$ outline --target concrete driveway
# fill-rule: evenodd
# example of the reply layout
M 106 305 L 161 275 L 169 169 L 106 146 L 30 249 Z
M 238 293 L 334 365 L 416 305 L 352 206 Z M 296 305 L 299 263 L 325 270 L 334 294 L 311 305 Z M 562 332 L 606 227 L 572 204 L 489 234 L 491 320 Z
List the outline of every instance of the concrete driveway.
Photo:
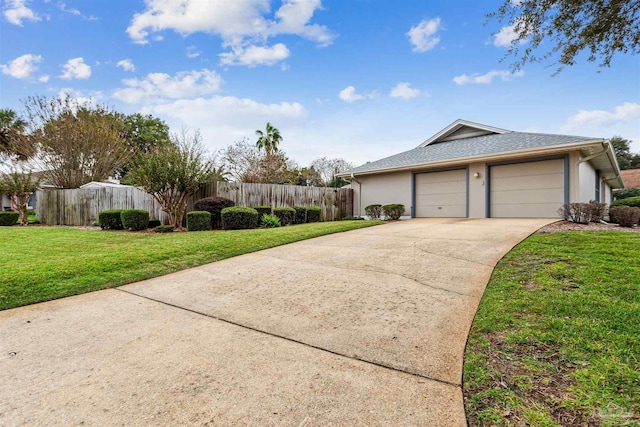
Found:
M 119 288 L 0 312 L 0 425 L 82 424 L 95 425 L 271 425 L 294 426 L 329 425 L 390 425 L 465 426 L 461 383 L 464 347 L 470 325 L 487 282 L 497 261 L 518 242 L 552 220 L 518 219 L 427 219 L 406 221 L 313 239 L 250 254 Z

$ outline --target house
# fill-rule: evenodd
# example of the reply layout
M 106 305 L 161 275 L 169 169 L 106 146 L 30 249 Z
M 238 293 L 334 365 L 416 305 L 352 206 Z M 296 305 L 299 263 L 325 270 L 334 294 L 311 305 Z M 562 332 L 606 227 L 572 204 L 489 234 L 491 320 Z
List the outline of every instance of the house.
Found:
M 640 188 L 640 169 L 631 169 L 627 170 L 621 170 L 621 174 L 627 188 Z
M 105 188 L 109 187 L 114 188 L 131 187 L 126 185 L 115 182 L 107 181 L 101 182 L 95 181 L 91 181 L 91 182 L 84 184 L 79 187 L 81 189 L 86 189 Z
M 511 131 L 458 119 L 414 149 L 357 167 L 338 175 L 344 177 L 350 177 L 354 191 L 354 215 L 365 215 L 364 208 L 371 204 L 402 203 L 406 208 L 405 215 L 413 217 L 465 217 L 474 218 L 497 217 L 538 217 L 553 218 L 559 216 L 558 210 L 565 203 L 597 201 L 609 203 L 612 199 L 612 189 L 625 187 L 612 146 L 605 139 Z

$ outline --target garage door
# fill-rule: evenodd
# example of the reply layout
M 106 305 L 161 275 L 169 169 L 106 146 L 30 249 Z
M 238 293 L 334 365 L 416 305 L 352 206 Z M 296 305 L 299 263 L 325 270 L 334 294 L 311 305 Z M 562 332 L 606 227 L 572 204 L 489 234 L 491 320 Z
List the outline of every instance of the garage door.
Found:
M 565 196 L 564 169 L 564 159 L 558 159 L 505 165 L 490 166 L 490 216 L 500 218 L 519 217 L 524 218 L 529 217 L 554 218 L 559 216 L 557 211 L 564 204 Z
M 467 217 L 467 173 L 466 169 L 458 169 L 455 170 L 415 174 L 415 213 L 416 217 Z

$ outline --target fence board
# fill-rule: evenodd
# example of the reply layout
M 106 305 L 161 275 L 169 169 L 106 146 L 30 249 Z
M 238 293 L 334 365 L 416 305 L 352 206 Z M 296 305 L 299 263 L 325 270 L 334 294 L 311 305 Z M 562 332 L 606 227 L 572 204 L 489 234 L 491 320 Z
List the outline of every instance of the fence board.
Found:
M 106 187 L 98 188 L 59 190 L 37 190 L 36 215 L 43 224 L 80 226 L 89 225 L 98 220 L 98 212 L 109 209 L 142 209 L 150 211 L 150 217 L 160 219 L 164 225 L 167 221 L 167 216 L 152 196 L 134 187 Z M 196 195 L 188 201 L 188 210 L 193 210 L 194 201 L 203 197 L 224 197 L 233 201 L 238 206 L 252 207 L 257 206 L 285 207 L 302 206 L 320 206 L 322 210 L 321 221 L 334 221 L 353 215 L 353 191 L 349 189 L 339 189 L 319 187 L 310 187 L 287 185 L 222 182 L 213 181 L 203 186 Z

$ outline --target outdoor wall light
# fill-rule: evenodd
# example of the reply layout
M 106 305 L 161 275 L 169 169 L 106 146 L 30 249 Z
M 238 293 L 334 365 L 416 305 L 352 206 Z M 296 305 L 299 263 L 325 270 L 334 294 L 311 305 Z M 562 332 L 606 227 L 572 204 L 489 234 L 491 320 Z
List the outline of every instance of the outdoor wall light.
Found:
M 481 174 L 479 172 L 475 172 L 473 176 L 475 177 L 473 178 L 480 178 Z

